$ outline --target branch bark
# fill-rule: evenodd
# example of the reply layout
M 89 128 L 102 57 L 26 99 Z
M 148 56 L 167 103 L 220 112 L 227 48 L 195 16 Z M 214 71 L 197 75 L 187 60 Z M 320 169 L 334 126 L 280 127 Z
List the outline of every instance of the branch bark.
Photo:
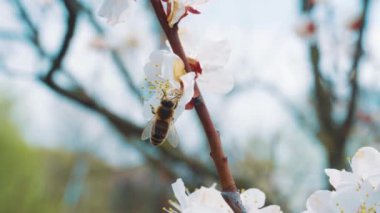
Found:
M 63 70 L 64 59 L 67 53 L 77 25 L 72 23 L 76 22 L 76 17 L 82 12 L 86 12 L 90 16 L 90 21 L 95 28 L 98 27 L 102 30 L 101 26 L 95 20 L 91 11 L 84 7 L 78 2 L 74 0 L 64 0 L 64 6 L 67 11 L 68 16 L 66 20 L 67 25 L 71 24 L 67 29 L 60 49 L 56 57 L 51 57 L 47 54 L 38 41 L 39 30 L 33 25 L 23 4 L 17 0 L 13 3 L 21 19 L 24 23 L 27 29 L 31 34 L 27 36 L 27 41 L 39 51 L 44 53 L 39 55 L 52 61 L 51 64 L 46 73 L 50 73 L 49 77 L 45 76 L 47 75 L 36 77 L 31 75 L 30 79 L 36 79 L 55 93 L 79 105 L 97 113 L 102 116 L 124 137 L 126 142 L 128 142 L 138 150 L 153 165 L 159 166 L 160 158 L 170 158 L 187 166 L 190 172 L 195 174 L 200 172 L 204 178 L 209 177 L 213 178 L 217 175 L 211 170 L 200 162 L 189 158 L 183 153 L 177 150 L 175 154 L 169 149 L 160 149 L 156 159 L 152 158 L 146 151 L 150 146 L 147 145 L 142 148 L 137 144 L 133 143 L 133 138 L 138 138 L 142 131 L 142 128 L 112 112 L 100 104 L 94 99 L 87 94 L 84 88 L 83 89 L 71 75 L 70 79 L 75 83 L 75 89 L 68 89 L 61 86 L 54 81 L 54 76 L 58 70 Z M 161 163 L 161 168 L 169 173 L 172 169 L 168 166 Z M 116 57 L 120 57 L 118 54 Z M 36 39 L 31 39 L 32 37 Z
M 342 122 L 336 121 L 333 116 L 334 102 L 333 98 L 334 92 L 333 88 L 329 87 L 328 81 L 324 79 L 320 69 L 320 51 L 316 40 L 309 45 L 309 55 L 311 62 L 314 83 L 315 109 L 320 129 L 317 135 L 321 142 L 324 146 L 328 154 L 329 160 L 329 167 L 336 168 L 342 168 L 345 164 L 345 160 L 344 156 L 346 144 L 351 130 L 354 124 L 355 113 L 359 94 L 359 88 L 358 77 L 360 61 L 363 54 L 363 46 L 364 30 L 367 23 L 369 6 L 370 0 L 362 0 L 361 24 L 357 32 L 358 34 L 358 38 L 356 42 L 351 66 L 348 72 L 349 81 L 348 83 L 351 91 L 347 106 L 346 105 L 347 112 Z M 307 0 L 301 0 L 301 8 L 303 13 L 309 16 L 315 3 Z
M 355 50 L 352 64 L 349 72 L 350 76 L 351 93 L 346 117 L 341 128 L 342 134 L 348 134 L 353 124 L 355 111 L 356 111 L 357 99 L 359 95 L 358 74 L 360 60 L 363 53 L 363 44 L 364 30 L 367 24 L 369 4 L 370 0 L 363 0 L 363 7 L 361 15 L 361 25 L 358 32 L 358 39 L 355 46 Z
M 69 0 L 64 0 L 63 3 L 65 7 L 67 14 L 66 24 L 67 28 L 64 37 L 60 50 L 57 55 L 54 59 L 51 67 L 48 71 L 45 77 L 49 81 L 51 81 L 53 76 L 54 72 L 60 70 L 63 61 L 66 54 L 69 49 L 71 41 L 74 35 L 76 27 L 78 12 L 77 12 L 79 8 L 76 2 L 77 1 Z
M 195 104 L 195 109 L 201 122 L 207 137 L 210 149 L 210 155 L 214 162 L 220 181 L 222 189 L 222 196 L 232 209 L 235 212 L 246 212 L 242 204 L 235 182 L 228 164 L 228 160 L 223 151 L 223 150 L 219 134 L 212 121 L 209 113 L 198 87 L 195 83 L 195 93 L 200 95 L 193 100 Z M 161 0 L 150 0 L 159 22 L 167 38 L 174 53 L 181 58 L 185 65 L 186 72 L 192 72 L 178 35 L 178 25 L 176 24 L 171 28 L 169 27 Z

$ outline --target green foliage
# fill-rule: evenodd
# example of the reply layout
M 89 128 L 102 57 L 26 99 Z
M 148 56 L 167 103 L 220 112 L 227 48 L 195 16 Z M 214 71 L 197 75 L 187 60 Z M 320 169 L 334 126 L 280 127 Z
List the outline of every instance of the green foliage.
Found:
M 39 155 L 25 144 L 16 127 L 10 120 L 8 116 L 8 111 L 9 105 L 0 102 L 0 206 L 1 212 L 11 213 L 15 212 L 19 213 L 28 212 L 53 212 L 53 203 L 44 192 L 44 178 L 43 169 Z

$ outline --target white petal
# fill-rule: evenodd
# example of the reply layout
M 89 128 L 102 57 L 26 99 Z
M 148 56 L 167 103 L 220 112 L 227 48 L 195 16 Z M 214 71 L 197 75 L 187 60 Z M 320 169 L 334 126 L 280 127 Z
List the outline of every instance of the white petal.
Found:
M 329 178 L 329 181 L 332 186 L 336 189 L 347 186 L 352 186 L 352 185 L 356 186 L 359 183 L 360 179 L 359 177 L 352 173 L 344 170 L 340 171 L 335 169 L 325 169 L 325 172 Z
M 228 61 L 229 57 L 230 57 L 231 49 L 227 40 L 219 40 L 215 41 L 210 39 L 209 41 L 205 39 L 202 43 L 199 49 L 199 51 L 197 55 L 197 58 L 202 66 L 203 70 L 206 72 L 205 70 L 210 70 L 223 68 Z
M 181 98 L 181 102 L 182 102 L 185 104 L 189 102 L 192 98 L 194 94 L 194 86 L 195 80 L 194 82 L 195 74 L 194 72 L 191 72 L 184 75 L 180 78 L 183 84 L 183 90 L 184 90 L 183 94 Z
M 377 205 L 380 205 L 380 191 L 379 189 L 375 190 L 375 188 L 367 181 L 365 181 L 361 186 L 359 191 L 358 192 L 360 195 L 362 206 L 365 206 L 367 210 L 372 208 L 375 209 Z
M 199 5 L 202 4 L 206 3 L 210 0 L 189 0 L 188 3 L 188 5 L 193 6 Z
M 197 32 L 194 32 L 194 30 L 191 31 L 187 29 L 181 28 L 180 30 L 179 28 L 179 33 L 180 39 L 186 53 L 186 56 L 189 57 L 196 59 L 198 59 L 198 54 L 201 43 L 199 38 L 201 37 L 196 35 L 203 32 L 196 30 L 195 31 Z
M 177 56 L 175 54 L 165 50 L 158 50 L 160 51 L 155 51 L 150 55 L 149 62 L 145 65 L 144 70 L 149 84 L 153 87 L 151 90 L 157 90 L 163 91 L 161 90 L 180 89 L 180 84 L 175 78 L 174 71 L 176 71 L 178 67 L 178 64 L 183 64 L 182 60 Z
M 186 13 L 186 5 L 181 1 L 172 1 L 172 5 L 171 12 L 168 17 L 169 26 L 171 27 L 179 21 L 182 16 Z
M 332 213 L 334 212 L 332 208 L 331 207 L 330 202 L 331 196 L 331 192 L 326 190 L 315 191 L 307 200 L 307 202 L 306 204 L 308 212 L 315 213 Z
M 112 25 L 113 25 L 124 20 L 125 20 L 126 12 L 127 9 L 129 4 L 129 0 L 104 0 L 99 10 L 98 15 L 107 19 L 107 22 Z
M 249 212 L 262 207 L 263 205 L 264 207 L 265 199 L 265 194 L 261 191 L 258 189 L 256 189 L 252 188 L 247 190 L 242 193 L 241 194 L 241 199 L 244 206 L 247 210 Z
M 221 191 L 219 191 L 212 187 L 206 188 L 208 187 L 201 187 L 201 188 L 195 191 L 189 195 L 189 198 L 192 205 L 199 205 L 206 206 L 214 208 L 223 209 L 229 209 L 228 205 L 224 200 L 220 192 Z
M 165 55 L 169 53 L 167 52 L 169 51 L 160 50 L 152 52 L 149 58 L 149 62 L 145 65 L 144 70 L 146 76 L 148 80 L 148 81 L 161 80 L 162 80 L 161 73 L 162 65 Z
M 162 63 L 161 74 L 163 78 L 169 80 L 177 90 L 178 89 L 180 88 L 180 82 L 179 84 L 180 79 L 177 79 L 181 76 L 185 74 L 185 71 L 183 62 L 176 54 L 172 53 L 168 52 L 170 53 L 165 54 Z
M 178 201 L 180 205 L 183 209 L 188 207 L 189 205 L 189 199 L 187 195 L 186 194 L 186 190 L 183 180 L 179 178 L 180 179 L 177 179 L 175 183 L 172 184 L 172 188 L 176 198 Z
M 181 212 L 184 213 L 230 213 L 227 211 L 221 211 L 221 209 L 219 208 L 214 208 L 206 206 L 194 206 L 196 207 L 191 207 L 186 209 Z
M 234 83 L 233 75 L 229 72 L 206 72 L 202 74 L 201 74 L 198 79 L 197 81 L 202 92 L 203 91 L 212 92 L 216 93 L 223 94 L 227 93 L 233 89 Z
M 351 165 L 352 168 L 354 173 L 355 173 L 364 179 L 366 179 L 372 176 L 376 176 L 380 175 L 380 153 L 375 149 L 371 147 L 363 147 L 357 151 L 352 160 L 352 164 Z
M 356 191 L 355 187 L 346 187 L 332 193 L 332 199 L 331 197 L 332 202 L 332 206 L 336 207 L 337 212 L 358 212 L 361 203 L 360 200 L 360 194 Z

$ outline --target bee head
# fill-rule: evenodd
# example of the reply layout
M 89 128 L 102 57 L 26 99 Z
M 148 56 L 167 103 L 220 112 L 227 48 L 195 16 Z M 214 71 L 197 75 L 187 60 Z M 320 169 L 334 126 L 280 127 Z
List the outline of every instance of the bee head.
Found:
M 161 105 L 168 108 L 174 108 L 175 107 L 175 103 L 173 101 L 169 100 L 167 100 L 163 99 L 162 101 L 161 99 Z

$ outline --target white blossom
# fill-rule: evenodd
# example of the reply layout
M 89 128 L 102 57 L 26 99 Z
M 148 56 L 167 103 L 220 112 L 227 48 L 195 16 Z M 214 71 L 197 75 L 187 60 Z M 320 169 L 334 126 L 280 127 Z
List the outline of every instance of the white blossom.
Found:
M 209 0 L 167 0 L 167 20 L 170 27 L 174 27 L 172 26 L 177 23 L 190 12 L 190 13 L 199 14 L 200 12 L 194 8 L 199 5 L 207 2 Z
M 164 93 L 168 95 L 176 95 L 180 94 L 181 98 L 179 100 L 174 116 L 175 119 L 182 113 L 185 108 L 185 105 L 190 101 L 194 94 L 194 82 L 195 74 L 191 72 L 186 74 L 182 60 L 175 54 L 165 50 L 159 50 L 154 52 L 150 55 L 149 62 L 145 65 L 144 70 L 146 75 L 146 79 L 148 83 L 148 91 L 152 97 L 144 102 L 144 113 L 146 118 L 148 119 L 152 118 L 151 106 L 156 107 L 160 105 L 160 101 Z
M 202 213 L 231 213 L 233 212 L 229 206 L 222 197 L 221 192 L 215 189 L 216 184 L 210 187 L 202 187 L 198 189 L 191 193 L 187 193 L 185 186 L 181 178 L 171 185 L 175 195 L 177 199 L 178 203 L 172 201 L 171 203 L 175 209 L 164 209 L 168 212 Z M 261 191 L 257 189 L 249 189 L 240 194 L 243 205 L 246 209 L 248 213 L 280 213 L 281 211 L 279 206 L 272 205 L 267 207 L 263 208 L 265 201 L 265 194 Z
M 223 94 L 230 91 L 234 85 L 234 81 L 233 74 L 230 70 L 226 70 L 225 68 L 231 53 L 231 49 L 229 43 L 226 39 L 218 37 L 213 33 L 206 33 L 202 34 L 194 32 L 185 31 L 181 31 L 180 34 L 181 41 L 185 50 L 190 63 L 192 63 L 194 71 L 197 73 L 197 82 L 202 92 L 203 91 Z M 199 63 L 197 69 L 197 64 L 193 63 Z
M 99 10 L 98 15 L 107 19 L 107 22 L 112 25 L 116 24 L 125 20 L 127 14 L 128 14 L 127 10 L 130 5 L 131 1 L 132 0 L 104 0 Z
M 333 191 L 322 190 L 314 193 L 307 199 L 307 209 L 306 213 L 358 213 L 371 213 L 380 212 L 380 189 L 379 185 L 380 175 L 380 153 L 372 147 L 363 147 L 356 152 L 351 162 L 352 172 L 349 172 L 344 170 L 340 171 L 335 169 L 326 169 L 325 171 L 329 178 L 330 183 L 336 189 Z

